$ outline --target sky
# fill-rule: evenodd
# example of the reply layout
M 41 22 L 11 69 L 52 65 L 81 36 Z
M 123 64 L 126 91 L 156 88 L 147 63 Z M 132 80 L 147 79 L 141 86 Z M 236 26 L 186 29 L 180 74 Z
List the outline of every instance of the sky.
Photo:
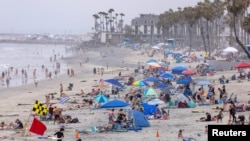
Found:
M 155 14 L 157 15 L 163 13 L 171 8 L 176 11 L 178 7 L 183 8 L 189 6 L 195 6 L 199 2 L 204 0 L 0 0 L 0 33 L 11 33 L 34 34 L 84 34 L 88 33 L 93 32 L 92 28 L 94 25 L 94 19 L 92 15 L 97 13 L 101 11 L 108 11 L 111 7 L 116 11 L 113 13 L 124 13 L 124 23 L 130 25 L 132 19 L 139 16 L 141 14 Z

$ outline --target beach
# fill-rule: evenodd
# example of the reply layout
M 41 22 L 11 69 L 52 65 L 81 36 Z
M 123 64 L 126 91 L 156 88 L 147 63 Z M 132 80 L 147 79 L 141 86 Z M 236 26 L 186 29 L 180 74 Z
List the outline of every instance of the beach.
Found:
M 55 93 L 55 98 L 50 100 L 50 103 L 57 103 L 60 96 L 60 84 L 63 84 L 63 89 L 65 94 L 70 97 L 70 100 L 64 104 L 64 109 L 63 114 L 68 114 L 79 119 L 80 123 L 65 124 L 64 141 L 75 141 L 75 130 L 87 130 L 89 134 L 80 133 L 81 140 L 96 141 L 114 141 L 118 140 L 123 141 L 152 141 L 156 140 L 167 141 L 173 141 L 182 140 L 177 138 L 178 132 L 181 128 L 183 131 L 183 136 L 187 138 L 193 138 L 197 141 L 207 141 L 207 135 L 205 132 L 205 126 L 212 124 L 227 124 L 229 116 L 229 112 L 224 112 L 224 117 L 222 123 L 217 123 L 216 121 L 206 122 L 197 122 L 200 118 L 205 116 L 205 112 L 208 112 L 212 115 L 217 115 L 218 111 L 213 107 L 221 107 L 221 104 L 213 105 L 196 106 L 195 108 L 169 108 L 165 109 L 170 112 L 167 120 L 149 120 L 151 126 L 138 131 L 118 132 L 91 133 L 90 125 L 100 126 L 107 125 L 108 121 L 108 109 L 92 109 L 87 107 L 75 108 L 82 103 L 82 97 L 78 95 L 82 89 L 85 93 L 91 93 L 92 88 L 98 87 L 100 79 L 105 79 L 117 77 L 119 72 L 123 75 L 134 75 L 135 70 L 139 64 L 147 67 L 146 61 L 151 58 L 162 60 L 164 55 L 161 52 L 155 53 L 153 57 L 149 57 L 144 50 L 136 50 L 128 48 L 108 47 L 103 47 L 99 48 L 89 48 L 85 50 L 79 51 L 72 56 L 64 59 L 69 68 L 74 70 L 74 76 L 68 76 L 67 73 L 52 79 L 42 80 L 35 87 L 34 83 L 8 88 L 0 89 L 0 98 L 1 114 L 0 121 L 7 123 L 14 122 L 18 117 L 24 124 L 27 120 L 29 126 L 33 118 L 33 114 L 32 110 L 34 102 L 37 100 L 45 104 L 45 95 Z M 225 84 L 228 94 L 232 93 L 237 94 L 238 102 L 245 103 L 250 100 L 249 89 L 250 81 L 244 80 L 239 81 L 235 80 Z M 31 136 L 26 129 L 25 136 L 21 136 L 21 131 L 9 129 L 0 130 L 0 140 L 33 141 L 46 140 L 44 139 L 38 139 L 38 135 L 31 133 Z M 226 78 L 230 79 L 233 74 L 237 73 L 237 70 L 224 70 L 226 71 L 217 72 L 212 76 L 208 76 L 202 77 L 194 76 L 194 78 L 201 79 L 207 79 L 214 81 L 215 91 L 223 86 L 218 80 L 223 74 Z M 53 122 L 43 121 L 47 128 L 45 135 L 53 136 L 54 133 L 59 130 L 60 125 L 54 125 Z M 105 69 L 103 75 L 93 75 L 93 67 Z M 170 68 L 176 65 L 178 65 L 170 55 L 167 59 L 170 63 Z M 192 63 L 181 63 L 194 70 L 198 62 Z M 129 92 L 128 88 L 123 91 L 119 95 L 121 99 Z M 250 111 L 237 113 L 237 116 L 241 114 L 247 117 L 250 115 Z M 73 85 L 72 90 L 67 92 L 67 88 L 71 82 Z M 204 112 L 198 113 L 192 113 L 192 110 L 203 110 Z M 142 75 L 136 75 L 134 79 L 141 79 Z M 117 97 L 117 95 L 111 95 L 111 98 Z M 104 85 L 109 89 L 109 84 Z M 19 116 L 8 116 L 17 114 Z M 157 131 L 159 136 L 156 136 Z

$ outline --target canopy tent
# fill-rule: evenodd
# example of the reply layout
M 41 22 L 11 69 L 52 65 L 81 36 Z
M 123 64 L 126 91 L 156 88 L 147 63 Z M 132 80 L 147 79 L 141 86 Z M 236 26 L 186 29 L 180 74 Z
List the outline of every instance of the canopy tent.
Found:
M 115 100 L 112 100 L 102 104 L 100 107 L 101 108 L 111 108 L 126 107 L 130 105 L 131 104 L 129 104 L 124 101 L 117 99 L 113 99 Z
M 145 115 L 141 112 L 137 110 L 130 110 L 130 114 L 133 118 L 133 122 L 135 127 L 150 127 L 150 124 Z

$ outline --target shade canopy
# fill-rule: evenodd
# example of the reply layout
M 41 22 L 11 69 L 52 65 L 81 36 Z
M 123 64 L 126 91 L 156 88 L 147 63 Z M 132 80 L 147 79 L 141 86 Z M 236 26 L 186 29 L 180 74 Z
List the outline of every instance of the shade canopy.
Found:
M 102 104 L 100 108 L 113 108 L 126 107 L 130 105 L 131 104 L 129 104 L 126 102 L 118 99 L 114 99 L 114 100 L 109 101 L 103 104 Z

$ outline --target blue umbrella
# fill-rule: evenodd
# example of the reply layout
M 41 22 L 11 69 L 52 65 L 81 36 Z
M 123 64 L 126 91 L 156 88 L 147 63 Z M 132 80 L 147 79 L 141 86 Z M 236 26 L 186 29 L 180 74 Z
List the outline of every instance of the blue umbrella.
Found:
M 126 107 L 130 105 L 131 104 L 129 104 L 124 101 L 116 99 L 109 101 L 103 104 L 102 104 L 100 108 L 111 108 Z
M 109 100 L 108 97 L 102 94 L 98 94 L 97 97 L 96 95 L 94 99 L 99 103 L 107 102 Z
M 172 74 L 182 74 L 182 72 L 188 69 L 186 66 L 182 65 L 178 65 L 172 68 Z
M 158 82 L 162 80 L 156 77 L 149 77 L 145 79 L 142 81 L 147 82 Z
M 172 54 L 176 54 L 174 52 L 170 51 L 166 51 L 165 54 L 169 54 L 167 55 Z
M 200 81 L 199 80 L 198 85 L 202 86 L 203 85 L 211 85 L 212 83 L 210 81 L 206 80 L 204 81 Z
M 176 84 L 186 84 L 190 83 L 190 80 L 184 79 L 179 79 L 181 80 L 177 80 Z
M 112 84 L 121 88 L 123 88 L 123 86 L 118 80 L 114 79 L 104 79 L 104 81 Z
M 160 83 L 160 84 L 157 85 L 157 88 L 160 89 L 166 89 L 171 87 L 169 85 Z
M 169 72 L 166 72 L 160 75 L 160 77 L 167 79 L 173 79 L 174 76 L 172 76 L 174 75 Z
M 149 59 L 146 63 L 159 62 L 157 60 L 153 59 Z

